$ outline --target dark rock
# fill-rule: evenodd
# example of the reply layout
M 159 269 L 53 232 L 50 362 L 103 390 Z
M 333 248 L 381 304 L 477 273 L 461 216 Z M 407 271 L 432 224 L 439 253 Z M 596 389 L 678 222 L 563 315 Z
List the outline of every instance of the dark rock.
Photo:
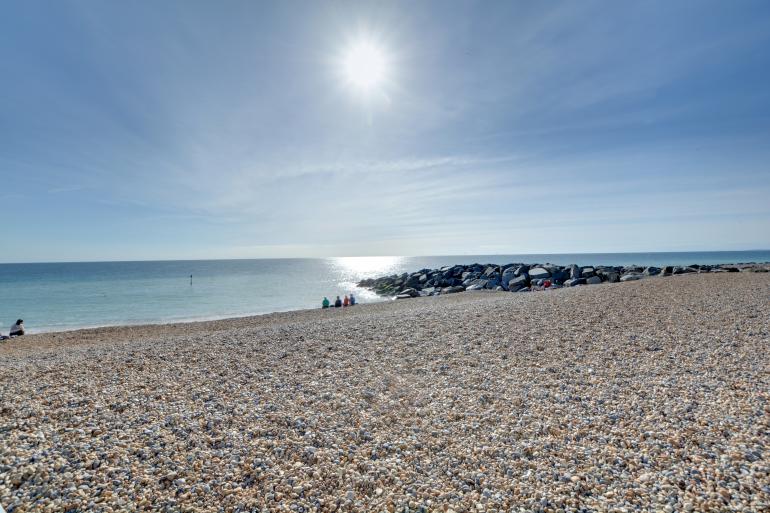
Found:
M 516 277 L 515 272 L 516 271 L 513 267 L 509 267 L 504 270 L 501 279 L 502 285 L 507 291 L 508 283 Z
M 586 284 L 591 285 L 601 284 L 602 283 L 602 279 L 598 276 L 592 276 L 586 279 Z
M 528 275 L 530 268 L 530 266 L 526 265 L 522 265 L 518 266 L 515 272 L 515 276 Z
M 573 264 L 569 267 L 570 271 L 570 279 L 576 279 L 581 278 L 581 269 L 575 264 Z
M 522 275 L 512 279 L 507 283 L 508 289 L 509 290 L 517 289 L 523 287 L 527 286 L 529 281 L 526 275 Z
M 585 285 L 586 283 L 586 279 L 584 278 L 576 278 L 572 279 L 569 279 L 564 282 L 564 286 L 569 287 L 580 285 Z
M 620 280 L 622 282 L 633 281 L 641 279 L 644 277 L 643 275 L 634 273 L 629 273 L 631 274 L 626 274 L 621 277 Z
M 569 279 L 570 275 L 568 271 L 564 270 L 555 270 L 552 274 L 552 284 L 562 284 L 565 280 Z
M 492 266 L 488 266 L 485 270 L 483 274 L 485 277 L 489 277 L 494 275 L 494 274 L 498 273 L 498 267 Z
M 419 287 L 420 283 L 420 274 L 414 274 L 410 276 L 409 276 L 407 280 L 405 281 L 404 286 L 408 288 L 414 288 Z
M 650 266 L 645 269 L 644 269 L 643 273 L 648 276 L 653 276 L 657 275 L 662 271 L 658 268 L 653 266 Z
M 541 267 L 536 267 L 531 269 L 530 269 L 528 273 L 531 280 L 546 279 L 551 277 L 551 273 L 547 270 Z
M 441 294 L 450 294 L 462 292 L 466 289 L 465 288 L 461 286 L 451 286 L 453 287 L 449 287 L 442 289 Z
M 479 290 L 486 288 L 488 281 L 483 279 L 479 279 L 475 280 L 465 288 L 466 291 Z

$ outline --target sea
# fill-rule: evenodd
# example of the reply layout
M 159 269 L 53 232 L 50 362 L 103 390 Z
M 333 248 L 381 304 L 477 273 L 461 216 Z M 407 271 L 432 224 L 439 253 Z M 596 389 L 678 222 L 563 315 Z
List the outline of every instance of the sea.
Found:
M 560 265 L 673 265 L 770 262 L 770 250 L 751 251 L 642 253 L 548 254 L 388 257 L 349 257 L 306 259 L 265 259 L 39 263 L 0 264 L 0 334 L 7 334 L 11 324 L 21 317 L 28 331 L 34 333 L 119 325 L 151 324 L 218 319 L 319 307 L 324 296 L 333 301 L 337 295 L 355 294 L 359 304 L 388 300 L 356 285 L 361 279 L 457 264 L 550 263 Z

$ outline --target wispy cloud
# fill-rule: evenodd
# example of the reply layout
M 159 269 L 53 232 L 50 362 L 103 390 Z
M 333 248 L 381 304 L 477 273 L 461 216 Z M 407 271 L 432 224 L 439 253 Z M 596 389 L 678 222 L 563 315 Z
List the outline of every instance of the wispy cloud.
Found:
M 64 186 L 51 188 L 46 191 L 50 194 L 59 194 L 75 192 L 80 191 L 86 189 L 86 187 L 81 185 L 74 185 L 70 186 Z

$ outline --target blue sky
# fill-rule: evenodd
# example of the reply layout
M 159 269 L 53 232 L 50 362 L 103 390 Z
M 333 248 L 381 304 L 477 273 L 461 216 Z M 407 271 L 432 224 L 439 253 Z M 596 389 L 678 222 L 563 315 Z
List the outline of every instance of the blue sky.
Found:
M 0 262 L 80 260 L 701 250 L 770 248 L 770 2 L 594 2 L 169 2 L 40 1 L 5 2 L 0 9 L 0 160 L 3 247 Z M 373 92 L 356 91 L 340 77 L 340 56 L 362 39 L 374 42 L 389 59 L 386 76 Z

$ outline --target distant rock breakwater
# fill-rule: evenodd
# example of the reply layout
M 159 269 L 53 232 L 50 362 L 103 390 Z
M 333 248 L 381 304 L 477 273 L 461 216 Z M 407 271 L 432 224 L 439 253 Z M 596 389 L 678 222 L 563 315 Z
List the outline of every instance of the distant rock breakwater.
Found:
M 447 266 L 439 269 L 423 269 L 418 272 L 397 274 L 359 281 L 358 286 L 373 290 L 380 295 L 404 299 L 413 297 L 455 293 L 476 290 L 490 290 L 520 292 L 543 289 L 630 281 L 655 276 L 668 276 L 697 273 L 748 272 L 770 272 L 770 263 L 726 264 L 652 267 L 630 266 L 591 266 L 511 263 L 505 265 L 475 264 Z

